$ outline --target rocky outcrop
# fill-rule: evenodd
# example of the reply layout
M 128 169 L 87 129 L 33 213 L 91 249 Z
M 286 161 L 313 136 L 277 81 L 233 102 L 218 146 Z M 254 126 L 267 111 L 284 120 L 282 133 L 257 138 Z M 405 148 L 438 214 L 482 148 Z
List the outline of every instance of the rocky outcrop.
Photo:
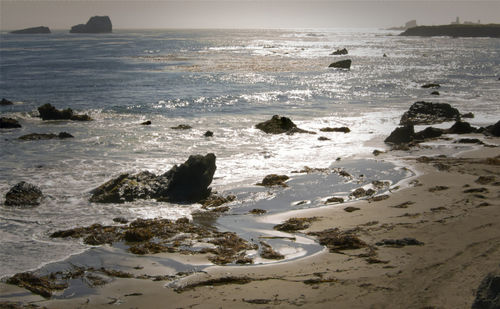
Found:
M 197 155 L 190 156 L 186 162 L 178 166 L 175 166 L 165 173 L 159 176 L 147 171 L 132 175 L 128 174 L 123 174 L 105 183 L 92 191 L 91 202 L 102 203 L 121 203 L 138 199 L 153 199 L 178 203 L 189 203 L 198 202 L 209 197 L 211 190 L 208 188 L 212 181 L 216 168 L 215 162 L 216 158 L 214 154 L 210 153 L 205 156 Z
M 38 26 L 40 27 L 24 28 L 26 29 L 16 30 L 9 33 L 13 34 L 50 34 L 51 32 L 49 28 L 44 26 Z
M 415 135 L 414 129 L 413 125 L 406 125 L 408 126 L 400 127 L 396 128 L 393 132 L 391 132 L 390 136 L 385 139 L 384 141 L 385 143 L 394 144 L 403 144 L 411 142 L 414 139 Z
M 476 297 L 472 305 L 471 309 L 495 309 L 500 308 L 500 272 L 496 271 L 498 272 L 488 274 L 481 282 L 478 288 L 476 293 Z
M 349 59 L 345 59 L 347 60 L 343 60 L 332 63 L 329 66 L 329 68 L 337 68 L 346 69 L 350 69 L 350 68 L 352 61 Z
M 417 140 L 423 140 L 427 139 L 440 137 L 444 132 L 444 130 L 438 128 L 428 127 L 427 128 L 423 130 L 416 133 L 415 132 L 414 138 Z
M 2 117 L 0 119 L 0 128 L 20 128 L 21 126 L 18 121 L 12 118 Z
M 213 137 L 214 133 L 211 131 L 207 130 L 204 134 L 204 137 Z
M 63 110 L 59 110 L 50 104 L 48 103 L 39 107 L 38 109 L 40 116 L 43 120 L 65 120 L 84 121 L 88 121 L 92 120 L 90 116 L 82 114 L 74 114 L 73 109 L 69 108 Z
M 319 130 L 322 132 L 336 132 L 349 133 L 350 131 L 351 130 L 347 127 L 326 127 Z
M 296 133 L 307 133 L 314 134 L 314 132 L 303 130 L 297 127 L 292 121 L 292 120 L 286 117 L 281 117 L 275 114 L 271 119 L 256 125 L 256 128 L 259 129 L 268 134 L 280 134 L 285 133 L 290 135 Z
M 426 88 L 424 89 L 431 88 L 440 88 L 440 84 L 434 83 L 427 83 L 429 84 L 425 84 L 420 87 L 422 88 Z
M 423 36 L 427 37 L 432 36 L 440 36 L 463 37 L 500 37 L 500 24 L 454 24 L 449 25 L 427 26 L 419 26 L 408 29 L 399 35 L 406 36 Z
M 335 51 L 330 54 L 332 55 L 346 55 L 348 54 L 348 50 L 345 48 L 341 49 L 338 49 Z
M 493 125 L 487 127 L 484 133 L 487 135 L 492 135 L 498 137 L 500 137 L 500 121 L 499 121 Z
M 145 125 L 146 126 L 147 125 L 151 125 L 152 123 L 152 122 L 148 120 L 149 121 L 145 121 L 141 123 L 141 125 Z
M 446 133 L 455 134 L 463 134 L 476 133 L 477 131 L 477 129 L 473 127 L 467 122 L 465 122 L 458 120 L 452 126 L 452 127 L 446 130 Z
M 86 24 L 82 24 L 76 25 L 71 28 L 70 33 L 112 33 L 112 24 L 110 18 L 107 16 L 92 16 Z
M 27 207 L 39 205 L 43 195 L 40 189 L 34 185 L 21 181 L 10 189 L 5 196 L 5 205 L 8 206 L 27 206 Z
M 290 178 L 289 177 L 285 175 L 270 174 L 270 175 L 265 176 L 261 183 L 258 183 L 257 185 L 269 187 L 272 186 L 281 186 L 285 187 L 287 186 L 285 182 L 286 181 Z
M 59 138 L 60 139 L 72 138 L 75 137 L 66 132 L 60 132 L 59 134 L 47 133 L 33 133 L 21 136 L 18 139 L 27 141 L 32 140 L 43 140 Z
M 405 125 L 430 124 L 434 124 L 443 122 L 448 121 L 452 121 L 458 119 L 460 115 L 459 111 L 455 108 L 451 107 L 451 105 L 446 103 L 436 103 L 420 101 L 412 104 L 408 111 L 403 114 L 400 121 L 400 125 Z
M 13 102 L 4 98 L 2 98 L 2 100 L 0 102 L 0 106 L 4 106 L 13 105 Z

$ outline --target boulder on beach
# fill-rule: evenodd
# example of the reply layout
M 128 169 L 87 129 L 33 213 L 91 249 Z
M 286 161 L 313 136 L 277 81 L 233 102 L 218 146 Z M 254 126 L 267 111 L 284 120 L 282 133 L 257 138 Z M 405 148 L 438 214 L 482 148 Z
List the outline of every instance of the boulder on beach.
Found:
M 500 308 L 500 273 L 499 271 L 492 273 L 488 274 L 481 282 L 478 288 L 476 293 L 476 297 L 472 305 L 471 309 L 489 309 Z
M 341 49 L 338 49 L 335 51 L 330 54 L 332 55 L 344 55 L 348 54 L 348 50 L 345 48 Z
M 20 128 L 21 126 L 18 121 L 12 118 L 2 117 L 0 119 L 0 128 Z
M 289 179 L 289 177 L 285 175 L 270 174 L 270 175 L 265 176 L 261 183 L 257 183 L 257 185 L 262 186 L 270 187 L 271 186 L 281 186 L 285 187 L 287 186 L 285 182 Z
M 112 33 L 112 24 L 110 18 L 107 16 L 92 16 L 86 24 L 82 24 L 76 25 L 71 28 L 70 33 Z
M 484 133 L 487 135 L 492 135 L 498 137 L 500 137 L 500 121 L 499 121 L 493 125 L 487 127 Z
M 4 106 L 13 105 L 13 102 L 4 98 L 2 98 L 2 100 L 0 102 L 0 106 Z
M 332 63 L 329 66 L 329 68 L 337 68 L 346 69 L 350 69 L 350 68 L 352 61 L 349 59 L 345 59 L 347 60 L 343 60 Z
M 256 128 L 259 129 L 268 134 L 280 134 L 285 133 L 290 135 L 296 133 L 310 133 L 314 134 L 314 132 L 303 130 L 297 127 L 292 121 L 292 120 L 286 117 L 281 117 L 275 114 L 271 119 L 260 123 L 256 125 Z
M 457 109 L 446 103 L 434 103 L 430 102 L 418 101 L 411 105 L 408 111 L 403 114 L 400 121 L 400 125 L 406 125 L 413 124 L 411 125 L 424 124 L 434 124 L 443 122 L 456 120 L 460 117 L 460 113 Z
M 411 142 L 414 138 L 415 134 L 413 125 L 409 125 L 405 126 L 396 128 L 393 132 L 391 132 L 390 136 L 385 139 L 384 141 L 385 143 L 394 144 L 403 144 Z
M 36 186 L 27 182 L 21 181 L 10 189 L 5 196 L 5 206 L 35 206 L 39 205 L 43 195 L 40 189 Z
M 59 138 L 60 139 L 72 138 L 74 137 L 70 134 L 66 132 L 60 132 L 59 134 L 47 133 L 32 133 L 21 136 L 17 139 L 28 141 L 29 140 L 43 140 Z
M 214 154 L 210 153 L 204 156 L 200 155 L 191 155 L 186 162 L 178 166 L 175 166 L 165 173 L 159 176 L 147 171 L 132 175 L 128 174 L 123 174 L 105 183 L 92 191 L 91 202 L 102 203 L 121 203 L 138 199 L 152 199 L 180 203 L 191 203 L 198 202 L 209 197 L 211 190 L 209 187 L 212 181 L 216 168 L 215 162 L 216 158 Z
M 19 30 L 12 31 L 9 33 L 14 34 L 50 34 L 51 32 L 49 28 L 44 26 L 38 26 L 40 27 L 35 27 L 27 28 Z
M 84 121 L 88 121 L 92 120 L 90 116 L 82 114 L 74 114 L 73 109 L 69 108 L 62 110 L 57 109 L 49 103 L 39 106 L 38 109 L 40 116 L 43 120 L 67 120 Z

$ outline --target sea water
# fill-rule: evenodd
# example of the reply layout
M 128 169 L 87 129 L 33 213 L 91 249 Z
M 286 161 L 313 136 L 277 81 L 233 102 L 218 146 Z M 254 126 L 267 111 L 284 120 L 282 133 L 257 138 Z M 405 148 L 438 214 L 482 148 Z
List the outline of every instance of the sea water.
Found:
M 385 150 L 383 140 L 398 124 L 402 113 L 414 102 L 420 100 L 450 103 L 463 113 L 472 112 L 476 115 L 470 122 L 478 127 L 498 122 L 500 86 L 500 40 L 485 38 L 435 38 L 399 37 L 397 32 L 372 29 L 291 29 L 280 30 L 117 30 L 111 34 L 71 34 L 59 31 L 46 35 L 24 35 L 0 34 L 0 96 L 15 102 L 13 106 L 0 106 L 0 116 L 17 118 L 23 126 L 19 129 L 2 129 L 0 133 L 0 204 L 9 189 L 21 180 L 40 186 L 45 196 L 40 206 L 27 209 L 0 206 L 0 277 L 31 269 L 89 249 L 79 241 L 52 240 L 48 235 L 56 230 L 97 223 L 111 224 L 114 217 L 137 218 L 171 218 L 190 217 L 201 208 L 199 204 L 179 205 L 146 200 L 122 204 L 95 204 L 88 202 L 91 190 L 120 173 L 147 170 L 159 174 L 186 160 L 189 155 L 213 152 L 217 157 L 217 169 L 212 187 L 219 192 L 236 194 L 239 200 L 231 205 L 231 215 L 223 217 L 217 223 L 221 229 L 236 230 L 243 235 L 264 227 L 245 223 L 246 231 L 235 220 L 246 222 L 244 214 L 253 207 L 265 208 L 272 213 L 296 208 L 297 201 L 306 200 L 302 207 L 321 207 L 327 195 L 346 194 L 358 184 L 329 176 L 303 179 L 290 173 L 304 167 L 323 168 L 358 162 L 347 169 L 354 174 L 370 174 L 371 179 L 389 179 L 393 184 L 411 174 L 397 164 L 376 163 L 371 154 L 374 149 Z M 267 135 L 255 128 L 255 124 L 269 119 L 276 114 L 289 117 L 302 129 L 314 131 L 319 134 Z M 90 122 L 41 121 L 36 108 L 46 103 L 88 114 L 94 119 Z M 274 202 L 253 185 L 270 173 L 292 175 L 291 188 L 273 193 Z M 19 141 L 17 137 L 30 133 L 58 133 L 64 131 L 74 135 L 73 140 Z M 330 62 L 352 58 L 351 70 L 328 69 Z M 431 89 L 422 89 L 421 85 L 429 82 L 441 84 L 440 96 L 430 96 Z M 349 126 L 351 133 L 319 132 L 319 128 Z M 332 51 L 347 47 L 349 55 L 331 56 Z M 193 126 L 191 130 L 173 130 L 179 123 Z M 208 129 L 215 135 L 209 138 L 202 136 Z M 153 122 L 150 126 L 139 125 L 146 120 Z M 331 140 L 319 141 L 319 135 Z

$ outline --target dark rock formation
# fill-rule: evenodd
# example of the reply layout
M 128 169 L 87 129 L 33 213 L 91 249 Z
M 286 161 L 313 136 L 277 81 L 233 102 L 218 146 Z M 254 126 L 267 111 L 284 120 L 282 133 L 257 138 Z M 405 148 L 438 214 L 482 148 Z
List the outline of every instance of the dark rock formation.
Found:
M 310 132 L 299 128 L 292 122 L 292 120 L 286 117 L 281 117 L 275 114 L 271 119 L 256 125 L 256 128 L 259 129 L 268 134 L 280 134 L 285 133 L 290 135 L 296 133 L 310 133 L 314 134 L 314 132 Z
M 213 136 L 213 132 L 208 130 L 204 133 L 204 137 L 212 137 Z
M 500 24 L 470 24 L 472 25 L 464 24 L 453 24 L 449 25 L 427 26 L 419 26 L 408 29 L 399 35 L 406 36 L 440 36 L 463 37 L 500 37 Z
M 66 132 L 61 132 L 57 135 L 52 133 L 40 133 L 42 134 L 37 133 L 33 133 L 21 136 L 17 139 L 28 141 L 29 140 L 42 140 L 59 138 L 60 139 L 72 138 L 75 137 Z
M 344 49 L 339 49 L 334 52 L 331 53 L 331 55 L 344 55 L 348 54 L 348 52 L 346 48 L 342 48 Z
M 495 124 L 487 127 L 485 131 L 485 134 L 490 135 L 497 136 L 495 137 L 500 137 L 500 121 L 499 121 Z
M 55 107 L 48 103 L 39 107 L 38 109 L 40 116 L 43 120 L 67 120 L 84 121 L 88 121 L 93 120 L 87 115 L 80 115 L 74 114 L 72 109 L 68 108 L 63 110 L 59 110 L 55 108 Z
M 0 106 L 14 105 L 13 104 L 13 102 L 4 98 L 2 98 L 2 100 L 0 102 Z
M 5 283 L 14 285 L 25 288 L 35 294 L 40 295 L 45 298 L 50 298 L 54 290 L 62 290 L 68 287 L 66 284 L 60 284 L 56 283 L 50 278 L 46 276 L 38 276 L 31 272 L 27 272 L 23 273 L 19 273 L 7 279 Z M 6 308 L 22 308 L 19 306 L 13 307 L 3 307 Z
M 20 128 L 21 126 L 18 121 L 12 118 L 1 117 L 0 120 L 0 128 Z
M 472 305 L 471 309 L 495 309 L 500 308 L 500 273 L 498 272 L 487 274 L 487 276 L 481 281 L 476 293 L 476 297 Z
M 215 155 L 211 153 L 204 156 L 198 155 L 190 156 L 186 162 L 178 166 L 174 166 L 170 170 L 163 174 L 158 176 L 152 173 L 146 171 L 133 175 L 123 174 L 107 182 L 92 191 L 93 194 L 89 201 L 100 203 L 121 203 L 138 199 L 154 199 L 173 202 L 184 203 L 186 202 L 191 203 L 205 199 L 209 196 L 211 191 L 209 187 L 216 169 L 215 160 Z
M 440 84 L 434 83 L 427 83 L 429 84 L 425 84 L 420 87 L 422 88 L 440 88 Z
M 330 140 L 330 139 L 326 137 L 321 136 L 317 138 L 319 139 L 317 140 L 321 141 L 325 141 Z
M 285 182 L 285 181 L 289 179 L 289 177 L 285 175 L 270 174 L 270 175 L 265 176 L 261 183 L 256 184 L 262 186 L 275 186 L 279 185 L 285 187 L 287 186 Z
M 321 133 L 322 132 L 338 132 L 347 133 L 351 132 L 349 128 L 347 127 L 333 127 L 335 128 L 330 127 L 320 128 Z
M 173 127 L 171 127 L 171 129 L 178 130 L 187 130 L 192 128 L 191 126 L 183 124 L 180 124 L 180 125 Z
M 152 122 L 148 120 L 149 121 L 145 121 L 140 124 L 142 125 L 151 125 L 152 123 Z
M 430 95 L 440 95 L 439 91 L 434 91 L 430 93 L 432 94 Z
M 41 190 L 37 187 L 31 184 L 21 181 L 10 189 L 5 196 L 5 206 L 35 206 L 39 205 L 41 200 L 43 196 Z
M 400 247 L 412 245 L 423 245 L 424 243 L 419 241 L 414 238 L 413 238 L 405 237 L 407 238 L 397 239 L 384 239 L 381 241 L 376 243 L 377 246 L 383 246 Z
M 50 34 L 51 32 L 49 28 L 48 27 L 40 26 L 39 27 L 25 28 L 26 29 L 16 30 L 9 33 L 13 34 Z
M 86 24 L 82 24 L 76 25 L 71 28 L 70 33 L 112 33 L 112 24 L 110 18 L 107 16 L 95 16 L 90 18 Z
M 438 128 L 428 127 L 427 128 L 419 132 L 415 133 L 414 138 L 418 140 L 423 140 L 432 138 L 436 138 L 442 135 L 444 130 Z
M 344 199 L 340 197 L 330 197 L 332 198 L 328 198 L 325 202 L 325 204 L 332 203 L 343 203 L 344 201 Z
M 433 124 L 442 122 L 446 121 L 450 121 L 458 119 L 460 115 L 459 111 L 455 108 L 451 107 L 451 105 L 446 103 L 435 103 L 419 101 L 412 104 L 408 111 L 404 113 L 400 121 L 400 125 L 406 125 L 410 124 L 414 125 L 419 124 Z
M 385 139 L 384 141 L 385 143 L 394 144 L 401 144 L 408 143 L 414 139 L 415 134 L 413 125 L 407 125 L 409 126 L 400 127 L 396 128 L 393 132 L 391 132 L 390 136 Z
M 347 60 L 343 60 L 332 63 L 328 66 L 331 68 L 337 68 L 346 69 L 350 69 L 350 68 L 352 61 L 349 59 L 345 59 Z
M 477 132 L 477 129 L 472 127 L 468 122 L 464 122 L 459 120 L 457 121 L 456 121 L 450 129 L 446 130 L 446 133 L 457 134 L 466 134 L 473 133 Z
M 472 112 L 468 112 L 470 113 L 461 114 L 461 118 L 470 118 L 470 119 L 474 118 L 474 114 Z

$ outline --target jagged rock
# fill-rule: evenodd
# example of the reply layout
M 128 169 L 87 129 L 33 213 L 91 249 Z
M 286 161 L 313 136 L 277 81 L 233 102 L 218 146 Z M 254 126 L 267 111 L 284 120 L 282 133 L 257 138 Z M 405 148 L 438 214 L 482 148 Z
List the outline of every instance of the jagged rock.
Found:
M 148 120 L 149 121 L 145 121 L 140 124 L 142 125 L 151 125 L 152 123 L 152 122 Z
M 350 131 L 351 130 L 347 127 L 326 127 L 319 130 L 322 132 L 336 132 L 349 133 Z
M 429 84 L 425 84 L 420 87 L 422 88 L 440 88 L 440 84 L 434 83 L 427 83 Z
M 444 133 L 442 129 L 431 127 L 427 127 L 427 128 L 419 132 L 415 133 L 414 138 L 418 140 L 423 140 L 432 138 L 436 138 L 440 136 Z
M 155 199 L 163 201 L 177 202 L 182 203 L 186 202 L 193 203 L 205 199 L 209 196 L 211 191 L 209 187 L 216 169 L 214 154 L 210 153 L 205 156 L 197 155 L 190 156 L 187 161 L 180 165 L 172 167 L 170 170 L 163 174 L 158 176 L 147 171 L 141 172 L 135 175 L 123 174 L 105 183 L 92 191 L 91 202 L 104 203 L 121 203 L 138 199 Z
M 66 132 L 61 132 L 57 135 L 52 133 L 33 133 L 21 136 L 17 139 L 28 141 L 29 140 L 42 140 L 60 138 L 58 139 L 72 138 L 74 137 L 70 134 Z
M 86 24 L 82 24 L 76 25 L 71 28 L 70 33 L 112 33 L 112 24 L 110 18 L 107 16 L 92 16 Z
M 257 185 L 264 186 L 275 186 L 279 185 L 285 187 L 287 186 L 285 182 L 285 181 L 289 179 L 289 177 L 285 175 L 270 174 L 270 175 L 265 176 L 265 177 L 260 184 L 259 182 Z
M 468 122 L 464 122 L 459 120 L 457 121 L 456 121 L 450 129 L 446 130 L 446 133 L 457 134 L 465 134 L 474 133 L 478 130 L 477 129 L 472 127 Z
M 89 121 L 92 119 L 87 115 L 78 115 L 74 114 L 72 109 L 68 108 L 63 110 L 59 110 L 55 108 L 55 107 L 48 103 L 39 107 L 38 109 L 40 116 L 43 120 L 66 120 L 85 121 Z
M 394 144 L 404 144 L 409 142 L 413 140 L 415 135 L 414 129 L 413 125 L 406 125 L 408 126 L 400 127 L 396 128 L 393 132 L 391 132 L 390 136 L 385 139 L 384 141 L 385 143 Z
M 335 51 L 330 54 L 332 55 L 344 55 L 348 54 L 348 50 L 345 48 L 341 49 L 338 49 Z
M 5 206 L 35 206 L 39 205 L 43 195 L 40 189 L 34 185 L 21 181 L 10 189 L 5 196 Z
M 4 98 L 2 98 L 2 100 L 0 102 L 0 106 L 14 105 L 13 104 L 13 102 Z
M 498 137 L 500 137 L 500 121 L 499 121 L 493 125 L 487 127 L 484 133 L 488 135 L 492 135 Z
M 476 297 L 472 305 L 471 309 L 495 309 L 500 308 L 500 274 L 498 271 L 493 273 L 488 274 L 481 282 L 478 288 L 476 293 Z
M 285 133 L 290 135 L 296 133 L 310 133 L 315 134 L 311 132 L 298 128 L 292 121 L 292 120 L 286 117 L 281 117 L 275 114 L 271 119 L 260 123 L 256 125 L 256 128 L 259 129 L 268 134 L 280 134 Z
M 349 59 L 345 59 L 347 60 L 343 60 L 332 63 L 328 66 L 331 68 L 337 68 L 346 69 L 350 69 L 350 68 L 352 61 Z
M 1 117 L 0 120 L 0 128 L 20 128 L 21 126 L 18 121 L 12 118 Z
M 12 31 L 9 33 L 14 34 L 50 34 L 51 32 L 49 28 L 44 26 L 40 26 L 38 27 L 26 28 L 24 29 Z
M 204 137 L 212 137 L 213 136 L 213 132 L 208 130 L 204 133 Z
M 431 124 L 440 123 L 446 121 L 452 121 L 458 119 L 460 115 L 459 111 L 451 106 L 450 104 L 444 103 L 435 103 L 420 101 L 413 104 L 408 111 L 404 113 L 400 120 L 400 124 L 403 125 L 414 124 L 412 125 L 421 124 Z

